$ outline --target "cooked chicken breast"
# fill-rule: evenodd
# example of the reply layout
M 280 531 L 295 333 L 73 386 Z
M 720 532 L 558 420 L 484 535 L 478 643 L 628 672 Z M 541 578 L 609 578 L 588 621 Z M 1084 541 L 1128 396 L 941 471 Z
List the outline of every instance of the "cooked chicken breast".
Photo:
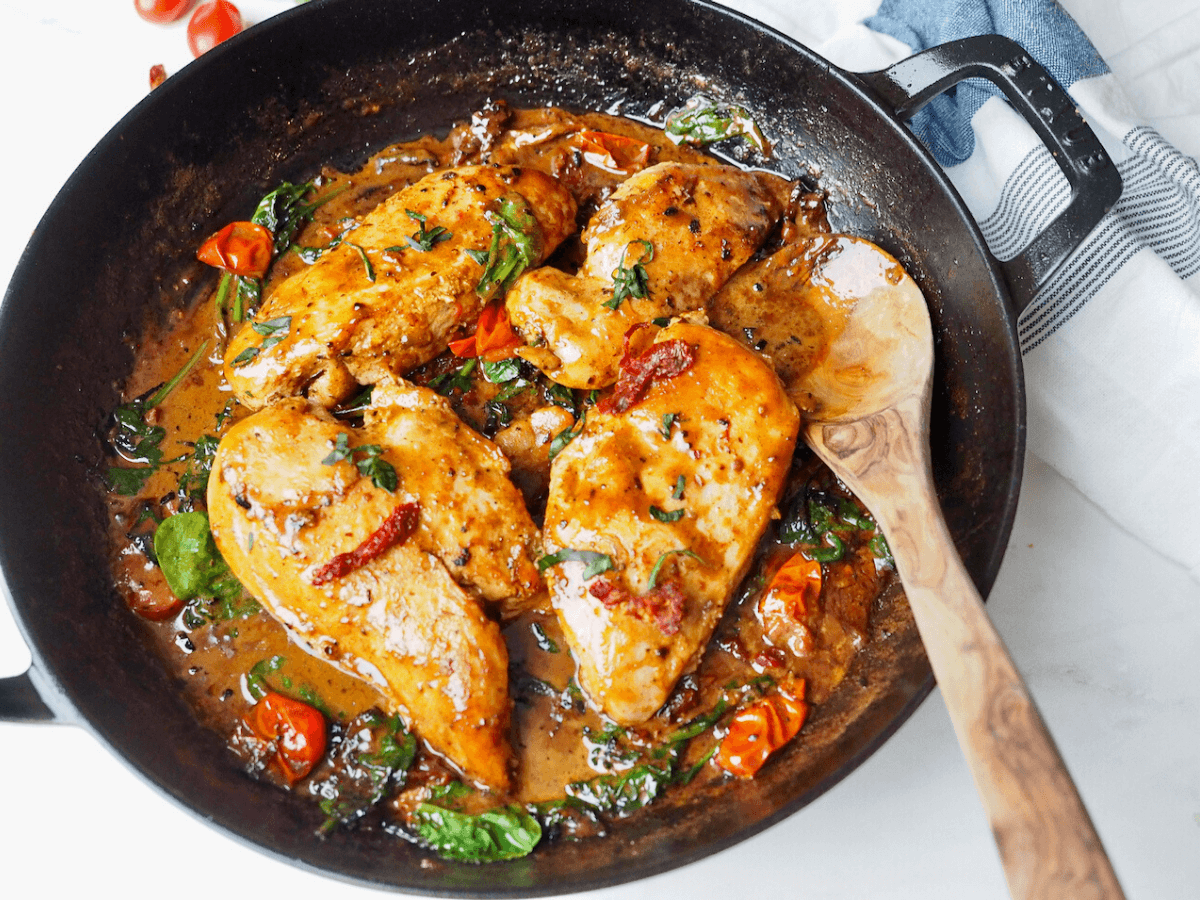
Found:
M 786 205 L 789 186 L 782 178 L 732 167 L 667 162 L 647 168 L 625 180 L 595 214 L 583 235 L 588 256 L 575 277 L 551 268 L 532 270 L 517 280 L 505 301 L 511 320 L 529 346 L 517 351 L 557 382 L 575 388 L 602 388 L 615 382 L 625 334 L 634 325 L 699 309 L 763 243 Z
M 519 194 L 533 213 L 539 233 L 533 237 L 537 264 L 575 229 L 576 204 L 569 193 L 548 175 L 528 168 L 478 166 L 437 171 L 391 196 L 344 235 L 341 243 L 310 266 L 276 286 L 255 316 L 233 338 L 225 356 L 225 374 L 240 401 L 253 410 L 285 397 L 303 394 L 324 406 L 332 406 L 352 392 L 357 384 L 372 384 L 389 375 L 401 375 L 444 351 L 453 332 L 475 320 L 483 304 L 477 288 L 485 267 L 467 251 L 489 251 L 494 227 L 488 216 L 503 196 Z
M 739 271 L 706 305 L 712 325 L 740 339 L 771 361 L 795 403 L 804 411 L 816 412 L 816 399 L 804 388 L 812 371 L 824 358 L 832 342 L 841 335 L 855 306 L 877 292 L 901 292 L 923 303 L 918 286 L 893 257 L 866 239 L 840 234 L 801 234 L 800 239 Z M 855 372 L 841 372 L 839 392 L 854 391 Z M 863 379 L 869 373 L 857 373 Z
M 543 536 L 551 564 L 546 570 L 551 598 L 578 664 L 580 683 L 595 705 L 620 724 L 645 722 L 664 703 L 680 676 L 695 668 L 774 511 L 792 459 L 799 423 L 797 411 L 770 365 L 729 337 L 706 326 L 679 322 L 659 332 L 652 347 L 690 348 L 695 361 L 678 375 L 652 378 L 646 391 L 622 412 L 598 406 L 589 412 L 582 433 L 554 458 Z M 627 368 L 613 395 L 627 397 Z M 645 370 L 645 355 L 632 368 Z
M 235 574 L 302 646 L 350 673 L 374 682 L 393 711 L 400 712 L 419 735 L 474 779 L 500 789 L 508 787 L 510 762 L 507 650 L 498 624 L 485 613 L 480 596 L 516 609 L 536 599 L 541 584 L 533 560 L 538 534 L 507 474 L 508 463 L 492 444 L 459 422 L 440 396 L 419 387 L 381 384 L 361 431 L 346 427 L 306 400 L 295 398 L 264 409 L 235 424 L 220 442 L 208 488 L 209 521 L 218 547 Z M 384 461 L 397 473 L 394 491 L 378 470 Z

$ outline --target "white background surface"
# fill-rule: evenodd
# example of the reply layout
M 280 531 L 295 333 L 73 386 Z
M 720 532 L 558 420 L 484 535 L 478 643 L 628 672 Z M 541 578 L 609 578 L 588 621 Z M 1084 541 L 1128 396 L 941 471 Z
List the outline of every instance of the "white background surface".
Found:
M 1046 466 L 1030 458 L 1012 540 L 988 607 L 1039 702 L 1131 899 L 1192 900 L 1200 896 L 1200 691 L 1194 665 L 1200 640 L 1200 585 L 1146 546 L 1130 538 Z M 756 838 L 705 861 L 634 885 L 578 896 L 606 900 L 729 897 L 874 898 L 992 900 L 1007 896 L 995 848 L 937 692 L 889 742 L 849 778 L 797 815 Z M 84 731 L 75 727 L 1 725 L 0 897 L 53 897 L 113 888 L 128 897 L 289 896 L 375 897 L 383 895 L 298 871 L 222 836 L 152 791 Z M 190 59 L 181 26 L 151 26 L 138 18 L 128 0 L 60 0 L 11 5 L 0 33 L 0 82 L 6 86 L 0 160 L 6 178 L 0 230 L 0 283 L 6 283 L 38 219 L 83 156 L 145 92 L 148 66 L 161 61 L 173 74 Z M 1200 0 L 1075 0 L 1065 3 L 1160 130 L 1193 156 L 1200 147 Z M 806 0 L 775 0 L 733 4 L 802 38 L 801 21 L 819 29 L 822 6 Z M 29 659 L 5 607 L 0 609 L 0 676 L 23 672 Z M 291 6 L 288 0 L 246 0 L 239 5 L 252 22 Z

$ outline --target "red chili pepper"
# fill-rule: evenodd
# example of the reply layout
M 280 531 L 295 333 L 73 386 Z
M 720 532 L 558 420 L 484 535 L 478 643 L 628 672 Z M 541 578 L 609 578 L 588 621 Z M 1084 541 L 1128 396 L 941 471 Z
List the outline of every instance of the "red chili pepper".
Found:
M 263 226 L 247 221 L 232 222 L 207 239 L 201 246 L 197 254 L 199 260 L 209 265 L 227 270 L 236 276 L 263 277 L 270 265 L 273 248 L 273 237 L 271 232 Z
M 419 521 L 419 503 L 407 503 L 399 506 L 388 516 L 380 527 L 353 551 L 337 555 L 314 573 L 311 582 L 314 586 L 320 586 L 339 578 L 371 561 L 392 546 L 404 542 L 415 530 Z
M 623 359 L 617 381 L 611 394 L 597 404 L 597 410 L 606 413 L 623 413 L 638 403 L 654 382 L 676 376 L 690 369 L 696 360 L 696 348 L 680 339 L 658 342 L 633 359 Z
M 326 748 L 326 723 L 323 715 L 316 709 L 300 701 L 272 692 L 261 699 L 246 722 L 260 739 L 273 743 L 275 750 L 274 761 L 290 785 L 306 776 L 323 756 Z
M 808 706 L 803 697 L 806 683 L 802 680 L 796 683 L 795 696 L 781 692 L 764 698 L 751 704 L 736 714 L 714 757 L 718 766 L 736 776 L 746 778 L 753 777 L 772 754 L 789 741 L 799 732 L 807 715 Z

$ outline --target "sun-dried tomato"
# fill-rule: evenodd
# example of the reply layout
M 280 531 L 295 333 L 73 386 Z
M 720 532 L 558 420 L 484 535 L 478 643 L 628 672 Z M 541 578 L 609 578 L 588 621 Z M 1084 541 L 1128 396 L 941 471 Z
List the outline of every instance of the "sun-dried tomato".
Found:
M 605 578 L 597 578 L 589 588 L 589 593 L 610 610 L 623 605 L 630 614 L 652 621 L 666 636 L 678 633 L 682 622 L 685 599 L 682 589 L 674 582 L 665 582 L 640 595 L 631 594 Z
M 356 548 L 350 552 L 337 555 L 314 573 L 311 583 L 315 586 L 320 586 L 339 578 L 366 564 L 394 545 L 404 542 L 415 530 L 419 521 L 419 503 L 406 503 L 397 507 L 385 520 L 382 525 Z
M 638 403 L 653 383 L 682 374 L 693 366 L 696 360 L 696 348 L 680 339 L 673 339 L 654 344 L 647 350 L 632 359 L 622 360 L 619 376 L 611 394 L 597 405 L 598 410 L 605 413 L 623 413 Z

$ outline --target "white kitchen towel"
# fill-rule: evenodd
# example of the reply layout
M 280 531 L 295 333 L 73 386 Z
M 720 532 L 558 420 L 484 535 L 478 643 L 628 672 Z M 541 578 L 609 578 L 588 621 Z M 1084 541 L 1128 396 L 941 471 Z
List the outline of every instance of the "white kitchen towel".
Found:
M 794 0 L 731 1 L 727 4 L 792 36 L 843 68 L 861 72 L 882 68 L 913 52 L 973 34 L 998 33 L 1015 39 L 1066 88 L 1118 167 L 1125 186 L 1119 203 L 1041 290 L 1018 324 L 1028 392 L 1029 450 L 1050 464 L 1123 527 L 1200 577 L 1200 166 L 1162 137 L 1135 109 L 1124 87 L 1070 15 L 1055 0 L 854 0 L 833 4 Z M 1070 189 L 1049 152 L 995 89 L 974 79 L 935 99 L 909 123 L 943 167 L 974 215 L 994 255 L 1011 259 L 1067 204 Z M 1128 49 L 1144 74 L 1152 66 L 1144 47 L 1172 43 L 1176 54 L 1161 64 L 1197 73 L 1190 90 L 1200 92 L 1200 31 L 1190 38 L 1155 35 Z

